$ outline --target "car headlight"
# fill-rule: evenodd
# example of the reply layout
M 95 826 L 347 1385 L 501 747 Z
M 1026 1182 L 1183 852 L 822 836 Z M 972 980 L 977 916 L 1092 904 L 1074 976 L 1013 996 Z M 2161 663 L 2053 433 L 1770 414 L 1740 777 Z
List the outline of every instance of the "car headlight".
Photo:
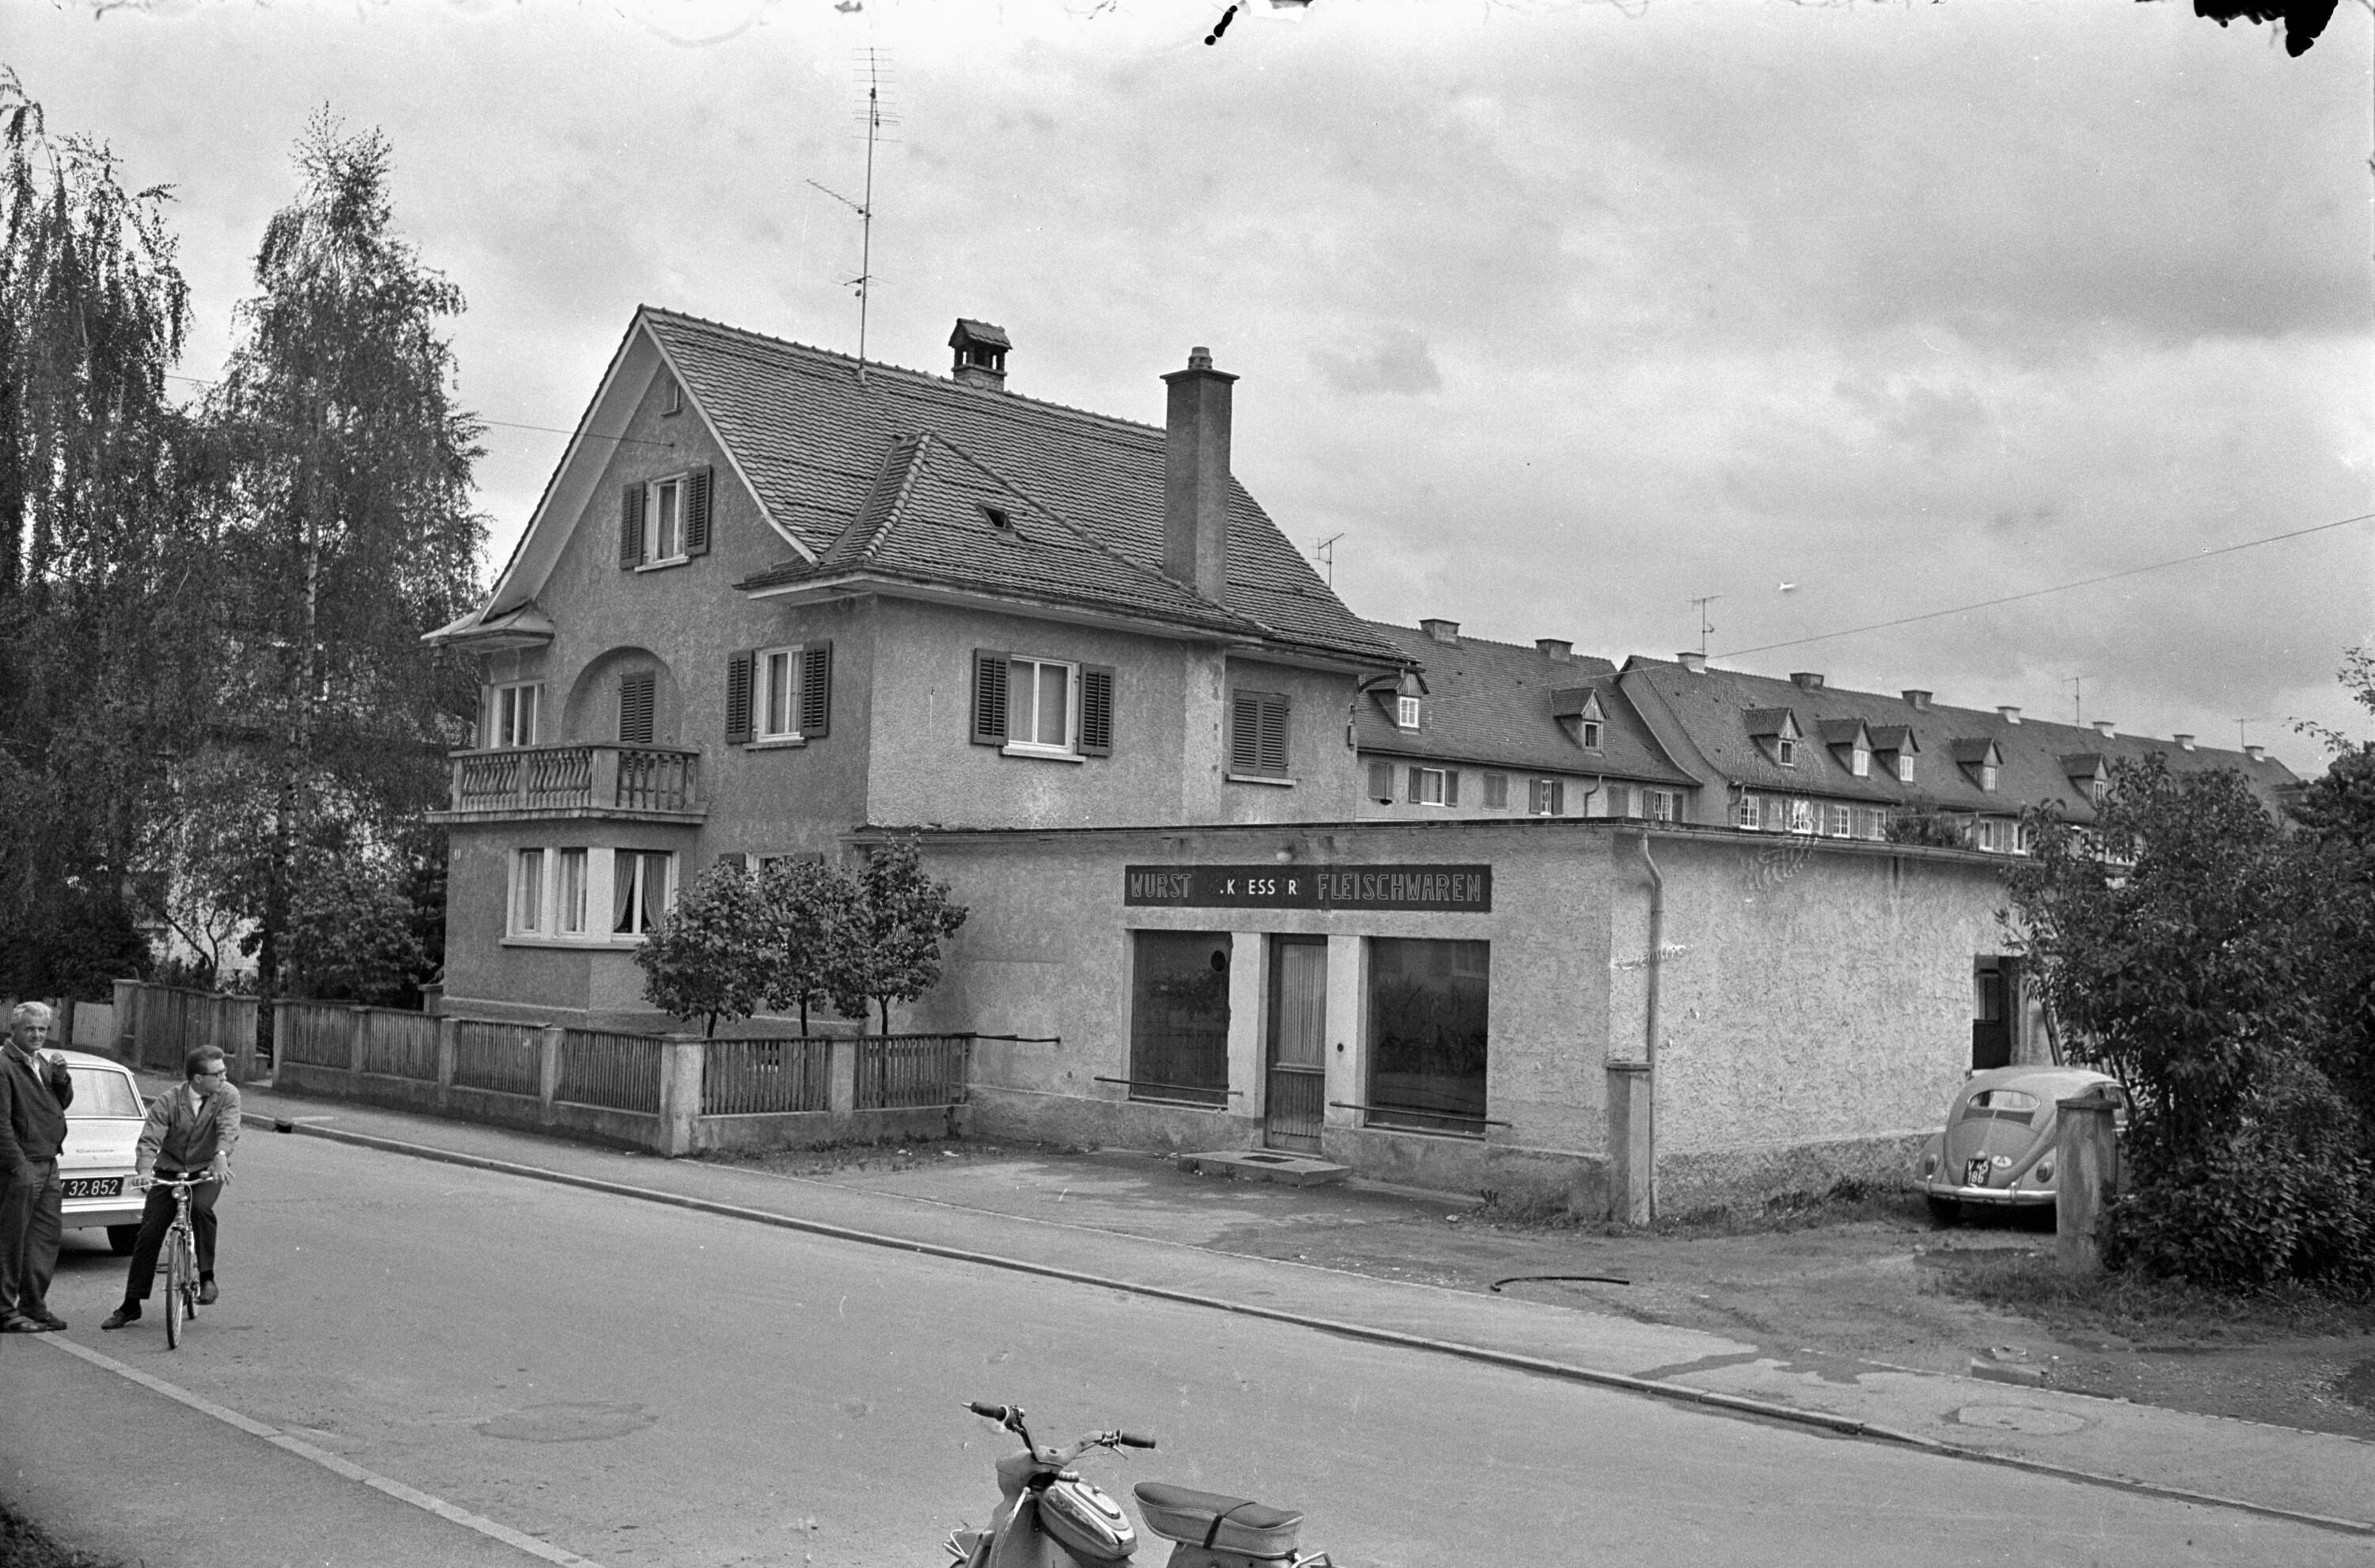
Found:
M 2052 1181 L 2054 1168 L 2050 1160 L 2039 1162 L 2035 1169 L 2036 1177 L 2040 1183 Z
M 1929 1177 L 1936 1172 L 1939 1158 L 1933 1154 L 1924 1154 L 1920 1164 L 1920 1173 L 1922 1177 Z

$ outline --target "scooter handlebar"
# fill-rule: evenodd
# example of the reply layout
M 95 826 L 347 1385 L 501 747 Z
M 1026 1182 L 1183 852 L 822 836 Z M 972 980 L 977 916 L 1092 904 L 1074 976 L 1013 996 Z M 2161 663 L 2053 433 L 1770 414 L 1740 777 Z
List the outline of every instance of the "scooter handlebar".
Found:
M 1011 1412 L 1009 1407 L 975 1401 L 968 1403 L 968 1409 L 974 1413 L 986 1419 L 1003 1423 L 1010 1419 Z
M 1117 1446 L 1153 1449 L 1158 1445 L 1153 1437 L 1129 1432 L 1119 1432 L 1115 1434 L 1113 1441 Z

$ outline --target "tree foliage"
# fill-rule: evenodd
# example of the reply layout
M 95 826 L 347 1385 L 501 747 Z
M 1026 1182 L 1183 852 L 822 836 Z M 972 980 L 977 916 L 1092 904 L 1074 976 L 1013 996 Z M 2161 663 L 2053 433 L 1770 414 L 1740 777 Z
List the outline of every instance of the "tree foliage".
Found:
M 2222 1285 L 2363 1277 L 2375 1267 L 2375 1165 L 2368 1122 L 2336 1071 L 2368 1049 L 2334 1009 L 2337 919 L 2354 897 L 2330 842 L 2280 823 L 2235 772 L 2173 775 L 2159 758 L 2116 765 L 2094 827 L 2081 830 L 2047 812 L 2031 813 L 2034 854 L 2012 872 L 2013 906 L 2060 1036 L 2080 1058 L 2119 1077 L 2133 1097 L 2121 1197 L 2111 1212 L 2109 1254 L 2112 1261 Z
M 939 982 L 941 973 L 940 942 L 962 927 L 969 912 L 950 901 L 948 884 L 930 879 L 921 868 L 919 846 L 914 839 L 894 839 L 872 850 L 857 878 L 857 897 L 850 916 L 841 925 L 826 976 L 826 986 L 835 1007 L 845 1017 L 864 1019 L 869 1001 L 879 1011 L 882 1032 L 889 1032 L 889 1005 L 914 1001 Z
M 712 867 L 685 890 L 634 956 L 645 977 L 645 997 L 664 1011 L 681 1020 L 704 1020 L 704 1034 L 715 1035 L 719 1020 L 747 1019 L 764 1003 L 778 972 L 784 949 L 782 915 L 758 876 L 738 866 L 722 863 Z
M 775 915 L 776 953 L 766 988 L 766 1006 L 774 1010 L 797 1009 L 803 1036 L 809 1032 L 810 1007 L 833 999 L 833 967 L 843 949 L 843 932 L 856 915 L 863 893 L 857 880 L 840 866 L 821 861 L 786 858 L 764 868 L 763 894 Z

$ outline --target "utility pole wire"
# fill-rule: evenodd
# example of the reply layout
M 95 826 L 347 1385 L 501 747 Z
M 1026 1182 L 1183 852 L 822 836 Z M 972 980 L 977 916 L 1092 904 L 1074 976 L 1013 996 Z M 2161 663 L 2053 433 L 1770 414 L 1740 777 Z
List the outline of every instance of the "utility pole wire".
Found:
M 2193 555 L 2159 561 L 2061 584 L 1800 639 L 1729 651 L 1717 656 L 1728 659 L 1901 626 L 2036 598 L 2191 563 L 2264 545 L 2309 536 L 2375 519 L 2374 512 L 2263 537 L 2203 550 Z

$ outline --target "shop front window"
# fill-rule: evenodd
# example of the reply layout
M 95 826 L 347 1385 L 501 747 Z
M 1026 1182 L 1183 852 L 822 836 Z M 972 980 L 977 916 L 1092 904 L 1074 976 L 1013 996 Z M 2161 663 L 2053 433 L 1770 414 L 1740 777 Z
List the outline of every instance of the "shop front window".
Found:
M 1371 1126 L 1481 1137 L 1485 1127 L 1489 944 L 1482 941 L 1372 937 L 1368 982 L 1370 1020 L 1368 1118 Z
M 1227 933 L 1143 931 L 1135 934 L 1131 1020 L 1130 1098 L 1221 1107 L 1227 1102 L 1231 937 Z

